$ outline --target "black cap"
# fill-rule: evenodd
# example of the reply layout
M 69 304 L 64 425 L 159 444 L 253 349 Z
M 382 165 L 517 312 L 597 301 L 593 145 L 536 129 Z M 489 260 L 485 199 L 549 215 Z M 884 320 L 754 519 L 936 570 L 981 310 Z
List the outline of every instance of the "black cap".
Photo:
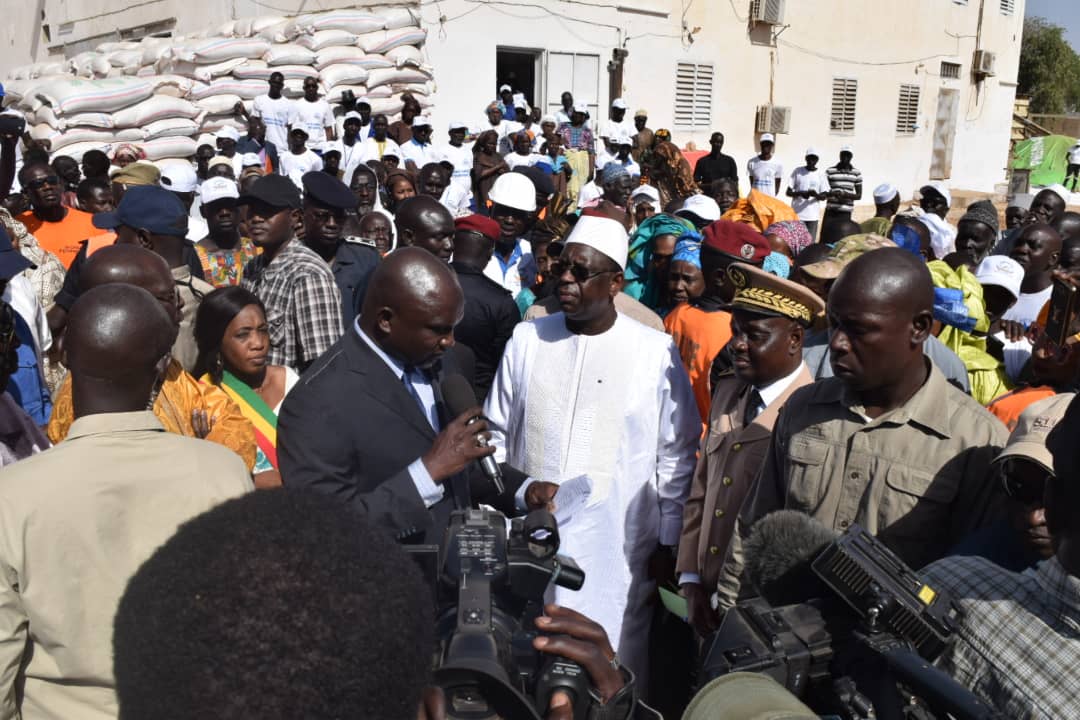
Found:
M 522 174 L 529 178 L 533 183 L 536 190 L 540 193 L 548 197 L 554 194 L 555 190 L 553 182 L 550 176 L 538 167 L 532 166 L 516 166 L 513 171 Z
M 280 208 L 297 209 L 301 208 L 301 199 L 299 190 L 291 180 L 282 175 L 271 174 L 262 177 L 255 181 L 248 192 L 240 196 L 237 202 L 238 205 L 247 204 L 254 202 L 262 202 L 273 207 Z
M 325 172 L 319 171 L 312 171 L 302 175 L 302 182 L 305 193 L 304 202 L 312 202 L 327 207 L 348 210 L 356 208 L 357 199 L 342 181 Z

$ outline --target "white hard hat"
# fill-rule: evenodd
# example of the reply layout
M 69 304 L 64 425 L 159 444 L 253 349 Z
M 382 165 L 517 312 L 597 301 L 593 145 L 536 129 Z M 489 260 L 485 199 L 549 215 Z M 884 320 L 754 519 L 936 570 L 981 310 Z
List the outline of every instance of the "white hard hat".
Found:
M 536 212 L 536 190 L 532 181 L 525 175 L 521 173 L 505 173 L 496 180 L 489 193 L 489 199 L 496 204 L 527 212 Z

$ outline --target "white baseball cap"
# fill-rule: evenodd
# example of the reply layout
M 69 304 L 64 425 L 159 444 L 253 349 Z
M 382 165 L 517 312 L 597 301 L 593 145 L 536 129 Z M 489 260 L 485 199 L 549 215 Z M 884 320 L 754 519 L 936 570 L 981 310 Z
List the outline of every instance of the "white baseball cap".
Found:
M 679 216 L 683 216 L 687 214 L 692 214 L 705 221 L 712 222 L 719 220 L 722 214 L 716 201 L 712 198 L 703 194 L 695 194 L 686 198 L 681 208 L 675 211 L 674 215 Z
M 847 152 L 854 154 L 854 150 L 852 144 L 845 144 L 840 147 L 840 153 Z
M 759 142 L 771 142 L 775 143 L 775 139 L 773 133 L 765 133 L 760 136 Z
M 527 212 L 536 212 L 536 190 L 532 181 L 525 174 L 512 172 L 499 175 L 488 195 L 490 200 L 496 204 Z
M 178 193 L 194 192 L 198 186 L 198 179 L 194 168 L 188 162 L 178 162 L 160 166 L 161 175 L 160 186 L 166 189 Z
M 237 129 L 229 125 L 226 125 L 218 130 L 215 136 L 218 139 L 230 139 L 234 141 L 238 141 L 240 137 Z
M 427 117 L 420 115 L 422 116 L 416 116 L 412 122 L 411 127 L 415 128 L 424 127 L 431 127 L 431 121 Z
M 202 205 L 207 205 L 221 199 L 237 199 L 239 195 L 237 184 L 230 179 L 218 176 L 209 178 L 202 183 L 199 190 Z
M 554 115 L 546 114 L 541 119 L 540 123 L 543 124 L 545 123 L 558 124 L 558 122 Z
M 1004 255 L 992 255 L 985 258 L 977 267 L 975 273 L 976 278 L 983 286 L 996 285 L 1005 288 L 1018 300 L 1021 290 L 1021 286 L 1024 276 L 1024 269 L 1016 260 Z
M 301 121 L 295 121 L 288 124 L 289 132 L 299 131 L 304 133 L 306 137 L 310 135 L 306 125 Z
M 263 164 L 259 157 L 256 153 L 244 153 L 241 157 L 241 167 L 244 168 L 251 166 L 262 166 Z
M 627 106 L 626 102 L 622 98 L 618 98 L 613 100 L 611 105 L 613 108 L 626 110 Z
M 527 101 L 523 97 L 519 97 L 514 99 L 513 104 L 516 109 L 528 110 L 529 108 Z
M 814 156 L 821 158 L 819 152 L 813 147 L 808 147 L 804 153 L 804 157 Z
M 873 192 L 875 203 L 881 205 L 889 202 L 898 195 L 898 191 L 894 185 L 888 183 L 884 183 L 876 187 Z
M 464 122 L 460 121 L 450 121 L 448 128 L 448 133 L 458 129 L 463 129 L 468 130 L 468 124 Z
M 363 121 L 362 117 L 359 112 L 353 111 L 349 111 L 344 115 L 343 122 L 351 119 L 355 119 L 361 122 Z
M 587 114 L 589 113 L 589 107 L 587 103 L 582 102 L 574 103 L 573 111 L 582 113 Z
M 951 206 L 952 202 L 951 194 L 949 190 L 942 181 L 935 180 L 928 183 L 920 189 L 920 195 L 922 190 L 926 188 L 931 188 L 940 194 L 946 201 L 947 205 Z
M 638 187 L 633 191 L 630 197 L 630 203 L 632 206 L 644 202 L 649 202 L 655 206 L 659 206 L 660 198 L 658 190 L 651 185 L 646 184 Z
M 504 84 L 500 86 L 499 91 L 500 95 L 503 92 L 512 92 L 512 87 L 508 84 Z

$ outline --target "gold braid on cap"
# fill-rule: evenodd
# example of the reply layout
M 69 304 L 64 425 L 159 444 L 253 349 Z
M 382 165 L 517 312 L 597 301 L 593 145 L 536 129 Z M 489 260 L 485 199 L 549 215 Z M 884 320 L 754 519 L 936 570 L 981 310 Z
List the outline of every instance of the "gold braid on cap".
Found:
M 803 322 L 809 325 L 813 322 L 813 315 L 810 307 L 785 295 L 759 287 L 747 287 L 737 291 L 733 304 L 762 309 Z

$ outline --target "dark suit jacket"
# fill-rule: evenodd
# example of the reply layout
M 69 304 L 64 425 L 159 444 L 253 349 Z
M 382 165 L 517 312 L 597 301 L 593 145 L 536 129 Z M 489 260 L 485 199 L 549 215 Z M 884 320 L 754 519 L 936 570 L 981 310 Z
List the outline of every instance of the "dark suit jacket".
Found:
M 483 274 L 481 270 L 454 261 L 451 265 L 456 272 L 465 297 L 464 317 L 454 329 L 455 341 L 471 348 L 476 357 L 476 374 L 474 390 L 481 402 L 486 398 L 503 355 L 504 349 L 522 315 L 509 291 Z
M 509 515 L 514 515 L 514 494 L 526 477 L 509 466 L 503 467 L 506 492 L 500 496 L 475 465 L 444 482 L 444 498 L 429 509 L 425 507 L 407 468 L 431 448 L 436 434 L 401 381 L 351 327 L 340 340 L 308 368 L 287 397 L 278 418 L 278 455 L 284 485 L 305 488 L 329 494 L 395 534 L 399 540 L 440 544 L 452 510 L 471 506 L 473 500 L 487 503 Z M 439 378 L 458 371 L 453 353 L 448 353 L 433 382 L 439 414 L 443 427 L 452 419 L 442 405 Z
M 338 247 L 331 268 L 341 296 L 343 317 L 346 327 L 359 315 L 369 280 L 381 259 L 375 247 L 357 243 L 343 241 Z

